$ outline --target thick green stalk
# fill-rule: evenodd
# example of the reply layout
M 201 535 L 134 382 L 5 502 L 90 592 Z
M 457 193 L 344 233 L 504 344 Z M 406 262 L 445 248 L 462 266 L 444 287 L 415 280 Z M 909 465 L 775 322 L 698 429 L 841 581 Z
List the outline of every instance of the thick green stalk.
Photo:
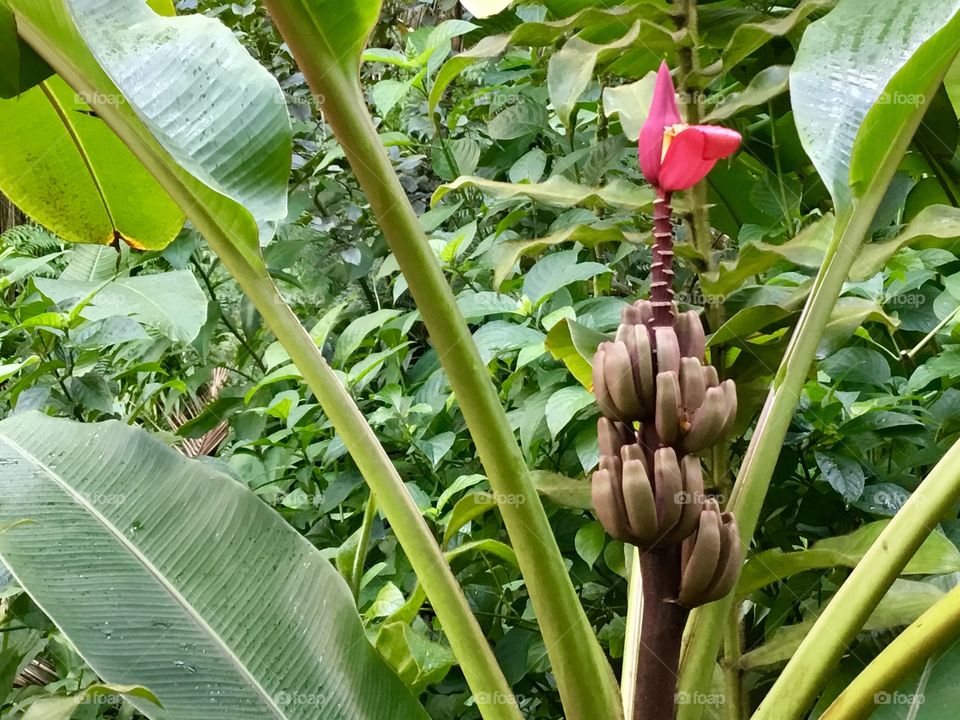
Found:
M 564 561 L 497 392 L 426 237 L 387 156 L 367 110 L 357 77 L 348 77 L 335 66 L 308 11 L 300 0 L 265 0 L 269 13 L 289 46 L 323 108 L 324 116 L 339 140 L 404 275 L 454 391 L 497 500 L 534 606 L 569 720 L 620 719 L 622 710 L 615 677 L 575 592 Z
M 725 628 L 723 668 L 725 693 L 724 709 L 727 720 L 744 720 L 743 688 L 741 673 L 737 665 L 742 655 L 743 633 L 738 609 L 735 605 Z
M 634 709 L 637 681 L 637 663 L 641 638 L 643 603 L 643 588 L 639 549 L 633 548 L 630 553 L 632 558 L 628 586 L 628 599 L 621 683 L 624 715 L 628 719 L 634 717 Z
M 916 551 L 960 497 L 960 441 L 940 461 L 889 523 L 826 607 L 761 704 L 754 716 L 755 720 L 794 720 L 805 716 L 848 646 Z
M 955 642 L 960 633 L 960 587 L 956 587 L 906 629 L 871 662 L 837 698 L 821 716 L 819 720 L 860 720 L 870 717 L 877 709 L 877 695 L 896 691 L 906 679 L 949 644 Z
M 376 497 L 372 492 L 365 506 L 361 527 L 358 534 L 358 542 L 351 566 L 350 584 L 355 602 L 359 597 L 364 565 L 365 565 L 372 527 L 377 514 L 377 506 Z

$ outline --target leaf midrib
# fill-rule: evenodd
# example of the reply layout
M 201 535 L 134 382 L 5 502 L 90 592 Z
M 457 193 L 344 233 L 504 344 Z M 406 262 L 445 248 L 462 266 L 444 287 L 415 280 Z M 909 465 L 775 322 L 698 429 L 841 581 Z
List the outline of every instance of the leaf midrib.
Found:
M 108 202 L 101 182 L 99 178 L 77 129 L 68 116 L 63 106 L 57 98 L 47 82 L 40 82 L 41 90 L 57 115 L 74 145 L 89 175 L 106 214 L 115 236 L 120 232 Z
M 169 594 L 204 633 L 222 650 L 222 654 L 237 668 L 240 673 L 263 699 L 265 704 L 272 712 L 273 716 L 282 720 L 288 720 L 288 717 L 242 661 L 233 653 L 228 645 L 156 566 L 107 518 L 45 463 L 14 440 L 7 434 L 0 432 L 0 439 L 30 462 L 43 471 L 47 476 L 117 540 L 120 546 L 128 551 L 142 566 Z

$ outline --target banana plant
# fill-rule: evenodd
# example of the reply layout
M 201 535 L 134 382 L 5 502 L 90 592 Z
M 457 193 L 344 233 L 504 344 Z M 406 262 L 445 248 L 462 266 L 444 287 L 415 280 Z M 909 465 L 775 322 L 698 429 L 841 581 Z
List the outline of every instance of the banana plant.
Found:
M 741 143 L 738 133 L 702 123 L 703 110 L 694 99 L 682 121 L 669 71 L 661 66 L 646 123 L 640 124 L 640 168 L 655 190 L 651 298 L 627 307 L 616 335 L 591 357 L 602 463 L 592 482 L 595 511 L 609 534 L 639 548 L 631 614 L 635 632 L 622 693 L 577 595 L 511 425 L 465 321 L 370 118 L 359 77 L 361 54 L 381 10 L 374 0 L 264 0 L 267 9 L 314 91 L 383 229 L 437 350 L 493 488 L 542 632 L 567 719 L 699 719 L 708 693 L 722 644 L 735 645 L 738 617 L 733 590 L 787 429 L 830 315 L 926 107 L 960 48 L 960 1 L 847 0 L 806 28 L 789 82 L 803 144 L 833 197 L 836 216 L 826 254 L 756 427 L 727 507 L 703 495 L 702 454 L 717 464 L 737 420 L 738 394 L 706 336 L 701 317 L 673 306 L 671 194 L 685 192 L 684 212 L 706 273 L 716 271 L 704 175 Z M 244 488 L 197 462 L 182 460 L 137 430 L 110 424 L 87 427 L 32 415 L 0 422 L 0 558 L 102 677 L 151 718 L 318 718 L 324 720 L 427 717 L 425 710 L 366 642 L 348 587 L 327 561 Z M 98 220 L 71 239 L 138 242 L 120 218 L 86 137 L 55 109 L 67 86 L 85 100 L 138 180 L 164 223 L 147 245 L 160 247 L 185 215 L 198 229 L 282 344 L 346 445 L 420 579 L 486 720 L 521 718 L 517 702 L 441 549 L 365 418 L 274 285 L 260 251 L 285 213 L 292 138 L 280 87 L 219 22 L 198 16 L 169 17 L 139 0 L 0 0 L 0 29 L 18 33 L 0 57 L 12 60 L 0 87 L 43 94 L 75 150 Z M 869 550 L 757 710 L 756 718 L 804 718 L 836 661 L 946 508 L 960 496 L 954 449 Z M 696 2 L 684 0 L 668 10 L 645 2 L 633 27 L 655 26 L 654 36 L 677 50 L 679 90 L 690 98 L 720 69 L 699 66 Z M 785 34 L 831 3 L 806 2 L 779 24 L 734 35 L 719 65 L 733 66 L 767 38 Z M 830 710 L 832 718 L 857 717 L 867 690 L 901 680 L 882 656 Z M 916 662 L 935 652 L 929 636 L 915 629 L 889 653 Z M 951 633 L 952 597 L 931 617 Z M 478 15 L 495 14 L 509 3 L 470 3 Z M 494 56 L 509 44 L 498 40 L 465 60 Z M 106 600 L 75 602 L 116 583 L 128 592 L 94 594 Z M 647 12 L 675 21 L 676 33 L 650 22 Z M 551 43 L 565 20 L 542 31 Z M 589 51 L 595 63 L 614 54 Z

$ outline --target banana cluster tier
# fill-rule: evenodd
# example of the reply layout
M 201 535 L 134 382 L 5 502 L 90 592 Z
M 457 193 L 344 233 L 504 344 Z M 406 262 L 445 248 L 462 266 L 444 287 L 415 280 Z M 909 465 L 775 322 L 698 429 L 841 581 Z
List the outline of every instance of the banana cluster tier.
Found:
M 601 343 L 593 360 L 594 391 L 602 416 L 598 422 L 600 465 L 592 480 L 593 501 L 599 519 L 611 536 L 647 550 L 683 543 L 683 579 L 679 601 L 691 608 L 716 599 L 729 592 L 743 558 L 735 521 L 730 513 L 721 513 L 715 499 L 705 497 L 701 461 L 697 455 L 728 439 L 738 411 L 736 389 L 732 380 L 720 381 L 715 367 L 705 364 L 705 335 L 697 312 L 674 313 L 673 327 L 654 326 L 651 302 L 641 300 L 625 309 L 614 341 Z

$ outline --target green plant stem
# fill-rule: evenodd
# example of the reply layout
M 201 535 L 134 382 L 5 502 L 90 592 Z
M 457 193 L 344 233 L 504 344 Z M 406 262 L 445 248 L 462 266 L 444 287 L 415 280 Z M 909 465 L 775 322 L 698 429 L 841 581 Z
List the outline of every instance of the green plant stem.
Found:
M 497 500 L 533 602 L 568 720 L 615 720 L 621 717 L 621 703 L 614 675 L 575 592 L 569 573 L 497 392 L 426 237 L 387 156 L 366 107 L 358 81 L 336 69 L 304 4 L 295 0 L 266 0 L 267 9 L 305 74 L 366 195 L 409 286 L 455 394 Z
M 256 353 L 229 318 L 220 303 L 211 280 L 208 274 L 200 261 L 195 258 L 191 258 L 191 263 L 197 271 L 209 294 L 212 300 L 216 305 L 220 314 L 221 320 L 226 328 L 235 338 L 255 363 L 262 373 L 266 373 L 267 369 L 262 359 Z
M 960 314 L 960 306 L 950 313 L 916 345 L 910 351 L 901 351 L 901 357 L 913 361 L 922 349 L 931 341 L 952 321 Z
M 827 322 L 868 232 L 900 159 L 906 151 L 922 119 L 922 105 L 904 123 L 894 142 L 882 149 L 883 161 L 878 172 L 861 197 L 854 198 L 838 209 L 834 234 L 795 330 L 774 380 L 737 478 L 727 509 L 735 513 L 743 542 L 748 548 L 753 537 L 780 451 Z M 734 600 L 732 594 L 722 600 L 697 609 L 692 614 L 686 630 L 681 658 L 680 692 L 699 693 L 709 682 L 720 647 L 720 634 L 715 631 L 728 619 Z M 693 704 L 681 708 L 680 720 L 699 720 L 704 709 Z M 924 89 L 928 98 L 942 79 L 941 72 Z
M 738 608 L 735 604 L 725 628 L 723 668 L 725 693 L 724 704 L 727 720 L 743 720 L 744 716 L 743 703 L 743 690 L 741 674 L 737 664 L 742 654 L 742 646 L 743 642 L 741 625 Z
M 897 577 L 928 536 L 960 497 L 960 441 L 940 461 L 885 528 L 823 611 L 753 716 L 757 720 L 791 720 L 804 717 L 844 652 Z
M 835 235 L 774 381 L 743 462 L 727 509 L 735 513 L 742 541 L 749 548 L 775 466 L 823 331 L 879 203 L 878 197 L 873 200 L 873 207 L 838 219 Z M 699 693 L 709 683 L 724 634 L 716 631 L 729 619 L 734 600 L 732 594 L 719 601 L 694 610 L 687 627 L 681 659 L 680 692 Z M 680 708 L 680 720 L 694 720 L 702 715 L 703 708 L 692 704 Z
M 637 661 L 640 644 L 643 606 L 643 589 L 642 574 L 640 564 L 640 550 L 633 548 L 631 554 L 631 571 L 629 576 L 627 610 L 624 647 L 623 667 L 621 681 L 621 691 L 623 699 L 624 717 L 629 718 L 634 717 L 634 709 L 637 680 Z
M 642 595 L 641 641 L 637 653 L 635 695 L 631 720 L 673 720 L 676 716 L 677 698 L 676 685 L 681 639 L 684 626 L 690 611 L 675 600 L 679 595 L 681 576 L 681 548 L 679 544 L 643 551 L 640 556 Z
M 931 658 L 960 636 L 960 587 L 956 587 L 907 628 L 891 643 L 853 680 L 820 717 L 820 720 L 858 720 L 869 717 L 877 710 L 876 695 L 882 692 L 893 692 L 912 674 Z
M 355 602 L 359 597 L 364 565 L 365 565 L 372 527 L 377 511 L 376 497 L 372 492 L 365 506 L 363 518 L 359 533 L 358 542 L 351 568 L 351 588 Z

